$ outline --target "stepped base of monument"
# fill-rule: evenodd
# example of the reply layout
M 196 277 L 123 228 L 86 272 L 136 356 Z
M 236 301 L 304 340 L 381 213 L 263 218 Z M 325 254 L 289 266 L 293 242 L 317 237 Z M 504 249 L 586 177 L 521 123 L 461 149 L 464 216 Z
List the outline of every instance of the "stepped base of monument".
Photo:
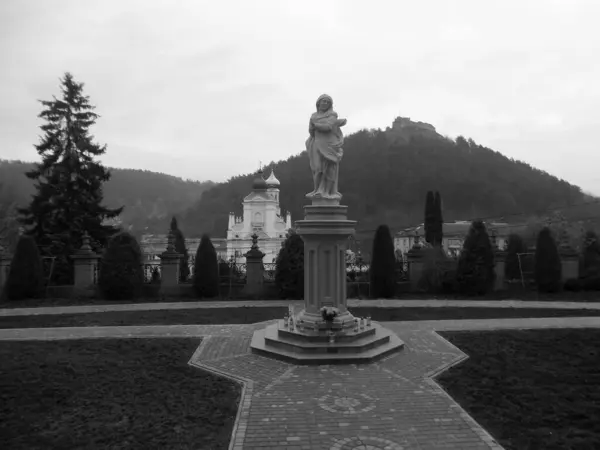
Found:
M 375 322 L 369 326 L 356 330 L 345 330 L 336 334 L 332 343 L 329 331 L 305 331 L 291 330 L 285 327 L 283 319 L 255 332 L 251 342 L 251 349 L 253 353 L 302 365 L 335 364 L 357 364 L 373 362 L 401 350 L 405 343 L 394 333 Z

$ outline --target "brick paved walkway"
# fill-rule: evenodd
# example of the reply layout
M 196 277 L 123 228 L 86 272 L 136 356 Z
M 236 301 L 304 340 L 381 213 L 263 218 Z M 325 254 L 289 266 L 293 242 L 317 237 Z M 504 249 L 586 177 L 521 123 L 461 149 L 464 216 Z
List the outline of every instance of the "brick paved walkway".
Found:
M 303 307 L 304 301 L 294 301 L 276 300 L 272 301 L 258 300 L 256 301 L 221 301 L 197 302 L 152 303 L 75 306 L 38 307 L 34 308 L 12 308 L 0 309 L 0 316 L 43 315 L 121 311 L 138 311 L 161 310 L 236 307 L 264 307 L 269 306 L 273 307 L 293 305 L 298 308 Z M 375 300 L 363 300 L 349 299 L 347 307 L 475 307 L 498 308 L 581 309 L 600 309 L 600 303 L 576 302 L 522 301 L 516 300 L 503 300 L 499 301 L 489 300 L 390 300 L 383 299 Z
M 377 450 L 382 449 L 501 449 L 499 445 L 482 429 L 430 378 L 444 368 L 465 358 L 463 353 L 430 330 L 403 330 L 398 334 L 406 343 L 405 350 L 381 362 L 363 366 L 297 366 L 251 354 L 248 350 L 250 335 L 243 333 L 235 337 L 206 337 L 190 361 L 192 365 L 242 380 L 246 386 L 231 449 L 235 450 L 272 449 L 323 449 L 340 450 L 363 449 Z

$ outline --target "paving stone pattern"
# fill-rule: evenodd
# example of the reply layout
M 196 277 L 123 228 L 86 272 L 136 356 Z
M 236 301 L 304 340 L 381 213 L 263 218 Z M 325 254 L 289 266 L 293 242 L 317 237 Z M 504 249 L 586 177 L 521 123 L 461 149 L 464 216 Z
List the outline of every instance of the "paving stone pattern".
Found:
M 190 364 L 244 381 L 251 389 L 246 389 L 231 446 L 233 450 L 281 449 L 314 450 L 447 449 L 502 449 L 499 445 L 460 408 L 429 376 L 434 375 L 441 369 L 466 357 L 463 353 L 430 330 L 405 330 L 397 334 L 407 343 L 403 351 L 377 363 L 367 365 L 327 366 L 298 366 L 252 354 L 249 350 L 250 333 L 229 337 L 208 338 L 191 358 Z

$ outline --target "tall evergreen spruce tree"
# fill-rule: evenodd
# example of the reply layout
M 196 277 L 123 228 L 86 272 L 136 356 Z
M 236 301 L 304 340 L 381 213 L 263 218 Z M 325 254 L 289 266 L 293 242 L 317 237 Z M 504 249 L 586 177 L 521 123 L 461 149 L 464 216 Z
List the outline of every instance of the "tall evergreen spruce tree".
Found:
M 457 286 L 461 293 L 471 295 L 483 295 L 492 290 L 495 280 L 495 267 L 494 254 L 489 236 L 483 222 L 479 220 L 473 222 L 465 239 L 462 250 L 459 257 L 456 276 Z
M 537 239 L 535 255 L 535 264 L 534 271 L 537 288 L 539 292 L 558 292 L 561 287 L 562 266 L 556 242 L 553 237 L 549 227 L 544 227 L 539 233 Z
M 443 222 L 442 205 L 441 196 L 437 190 L 434 197 L 434 216 L 435 214 L 434 227 L 433 240 L 432 245 L 437 246 L 441 246 L 443 238 Z
M 428 191 L 426 195 L 426 199 L 424 217 L 425 241 L 433 245 L 436 222 L 435 203 L 434 194 L 432 191 Z
M 186 247 L 184 235 L 178 227 L 178 223 L 175 217 L 172 217 L 170 228 L 171 232 L 173 232 L 175 239 L 175 251 L 183 255 L 180 260 L 179 271 L 179 277 L 181 282 L 185 282 L 188 278 L 190 272 L 188 264 L 189 257 L 188 252 Z
M 93 142 L 90 128 L 99 116 L 92 111 L 96 108 L 90 104 L 89 97 L 83 94 L 83 83 L 77 83 L 69 72 L 61 80 L 61 97 L 48 101 L 40 101 L 44 108 L 38 116 L 46 122 L 40 127 L 44 134 L 35 148 L 43 160 L 25 175 L 35 181 L 36 192 L 28 207 L 19 208 L 20 221 L 26 229 L 26 234 L 33 236 L 43 255 L 56 257 L 52 280 L 55 284 L 69 284 L 72 280 L 72 269 L 69 257 L 80 245 L 84 230 L 89 233 L 94 251 L 105 247 L 110 237 L 118 230 L 110 225 L 105 225 L 102 221 L 119 216 L 123 208 L 109 209 L 102 205 L 103 195 L 102 184 L 110 179 L 110 172 L 95 159 L 106 152 L 106 147 Z
M 394 296 L 395 292 L 395 257 L 393 240 L 388 225 L 380 225 L 376 231 L 373 243 L 373 248 L 369 272 L 370 278 L 370 293 L 372 298 L 390 298 Z

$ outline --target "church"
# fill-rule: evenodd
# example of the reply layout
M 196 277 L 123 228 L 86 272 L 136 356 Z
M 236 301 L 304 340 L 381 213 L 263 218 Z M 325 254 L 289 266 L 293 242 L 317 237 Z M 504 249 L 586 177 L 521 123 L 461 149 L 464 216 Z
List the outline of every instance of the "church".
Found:
M 258 236 L 258 246 L 265 255 L 263 259 L 264 263 L 271 263 L 275 261 L 288 230 L 292 227 L 291 214 L 282 215 L 279 204 L 280 183 L 272 170 L 270 176 L 265 180 L 262 175 L 262 170 L 259 170 L 257 178 L 253 181 L 252 192 L 243 199 L 243 216 L 237 216 L 230 211 L 227 233 L 227 254 L 229 259 L 233 259 L 238 263 L 245 263 L 244 254 L 250 250 L 252 243 L 252 236 L 255 232 Z

